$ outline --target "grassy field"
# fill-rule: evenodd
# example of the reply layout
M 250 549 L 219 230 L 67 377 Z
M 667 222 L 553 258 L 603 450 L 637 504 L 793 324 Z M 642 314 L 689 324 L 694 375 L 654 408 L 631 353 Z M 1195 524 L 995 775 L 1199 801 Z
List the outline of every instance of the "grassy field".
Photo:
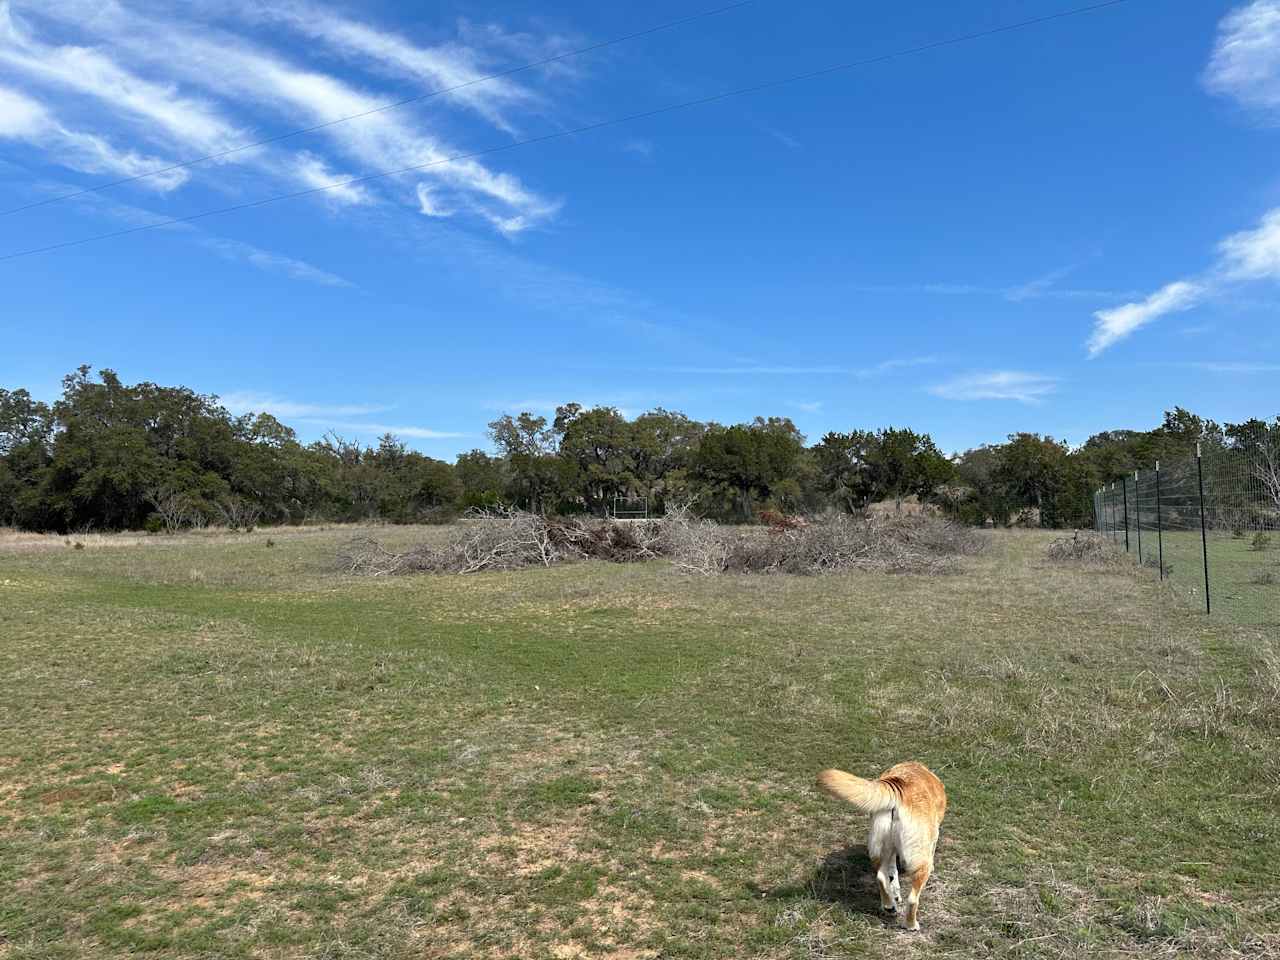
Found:
M 1045 535 L 1001 532 L 955 576 L 683 577 L 662 563 L 625 567 L 594 564 L 470 577 L 359 579 L 332 572 L 346 530 L 90 540 L 81 550 L 57 540 L 11 537 L 0 544 L 0 959 L 82 957 L 426 958 L 1280 956 L 1280 627 L 1208 619 L 1175 602 L 1147 571 L 1048 565 Z M 869 775 L 905 757 L 925 761 L 946 781 L 951 804 L 916 935 L 882 918 L 862 845 L 866 822 L 815 793 L 812 775 L 828 764 Z M 383 532 L 401 545 L 439 532 L 399 528 Z
M 1212 614 L 1244 625 L 1273 626 L 1280 624 L 1280 533 L 1269 535 L 1266 549 L 1253 549 L 1251 532 L 1243 537 L 1233 537 L 1226 533 L 1211 533 L 1204 550 L 1199 530 L 1163 531 L 1163 557 L 1172 594 L 1192 609 L 1202 611 L 1205 607 L 1204 555 L 1207 551 Z M 1158 579 L 1160 545 L 1155 530 L 1144 530 L 1142 534 L 1142 559 L 1149 567 L 1151 576 Z M 1135 530 L 1130 532 L 1130 558 L 1137 564 L 1139 546 Z M 1114 539 L 1122 549 L 1125 537 L 1122 531 Z

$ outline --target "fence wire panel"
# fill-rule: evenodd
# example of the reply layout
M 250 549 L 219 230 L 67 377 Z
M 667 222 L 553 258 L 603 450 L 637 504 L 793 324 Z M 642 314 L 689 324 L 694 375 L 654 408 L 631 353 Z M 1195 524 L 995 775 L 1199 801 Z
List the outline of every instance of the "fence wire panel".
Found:
M 1201 457 L 1166 463 L 1119 478 L 1094 493 L 1095 529 L 1158 578 L 1168 583 L 1173 594 L 1202 611 L 1252 625 L 1280 625 L 1280 456 L 1267 450 L 1245 454 L 1235 450 L 1215 449 Z

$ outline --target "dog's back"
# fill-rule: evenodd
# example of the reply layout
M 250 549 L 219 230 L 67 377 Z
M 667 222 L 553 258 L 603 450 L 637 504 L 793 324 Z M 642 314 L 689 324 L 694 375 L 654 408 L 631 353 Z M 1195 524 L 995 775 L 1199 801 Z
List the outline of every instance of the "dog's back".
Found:
M 898 864 L 911 881 L 911 890 L 907 899 L 907 927 L 918 930 L 918 902 L 920 893 L 931 871 L 939 829 L 946 807 L 946 794 L 942 783 L 928 768 L 917 762 L 909 761 L 892 766 L 872 782 L 838 770 L 826 770 L 819 775 L 818 784 L 823 791 L 872 816 L 868 840 L 868 852 L 880 886 L 882 907 L 895 910 L 899 887 Z

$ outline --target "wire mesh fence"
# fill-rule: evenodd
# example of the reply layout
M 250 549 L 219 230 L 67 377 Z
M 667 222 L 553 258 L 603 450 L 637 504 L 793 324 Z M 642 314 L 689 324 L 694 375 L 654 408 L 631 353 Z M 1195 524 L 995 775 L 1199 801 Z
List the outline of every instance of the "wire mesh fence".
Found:
M 1095 528 L 1157 577 L 1169 583 L 1174 593 L 1210 614 L 1219 614 L 1245 624 L 1280 625 L 1280 456 L 1268 449 L 1244 453 L 1229 449 L 1214 449 L 1189 459 L 1153 465 L 1105 485 L 1094 494 Z

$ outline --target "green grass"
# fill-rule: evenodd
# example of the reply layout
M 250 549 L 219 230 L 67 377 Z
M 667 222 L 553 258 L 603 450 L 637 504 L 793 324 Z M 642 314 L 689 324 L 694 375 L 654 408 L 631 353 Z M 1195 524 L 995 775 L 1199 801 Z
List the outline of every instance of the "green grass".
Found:
M 682 577 L 663 563 L 626 567 L 592 564 L 471 577 L 351 578 L 334 573 L 332 559 L 349 530 L 259 533 L 146 539 L 124 546 L 0 545 L 0 958 L 125 957 L 540 957 L 1257 956 L 1279 953 L 1280 640 L 1275 629 L 1196 615 L 1140 570 L 1089 570 L 1043 561 L 1047 535 L 1003 532 L 956 576 Z M 869 775 L 905 757 L 924 760 L 946 781 L 951 804 L 917 935 L 882 920 L 862 845 L 865 823 L 812 789 L 813 773 L 830 764 Z M 382 533 L 402 544 L 440 532 L 395 528 Z
M 1252 535 L 1236 538 L 1224 533 L 1209 534 L 1205 551 L 1199 531 L 1163 531 L 1163 553 L 1168 589 L 1173 597 L 1190 609 L 1203 611 L 1205 607 L 1204 560 L 1207 551 L 1209 570 L 1209 586 L 1212 614 L 1248 626 L 1280 626 L 1280 537 L 1273 536 L 1266 550 L 1252 549 Z M 1144 530 L 1142 536 L 1142 557 L 1152 579 L 1158 579 L 1160 543 L 1154 531 Z M 1138 563 L 1137 533 L 1131 530 L 1129 549 L 1131 558 Z M 1123 548 L 1124 536 L 1122 530 L 1116 539 Z

